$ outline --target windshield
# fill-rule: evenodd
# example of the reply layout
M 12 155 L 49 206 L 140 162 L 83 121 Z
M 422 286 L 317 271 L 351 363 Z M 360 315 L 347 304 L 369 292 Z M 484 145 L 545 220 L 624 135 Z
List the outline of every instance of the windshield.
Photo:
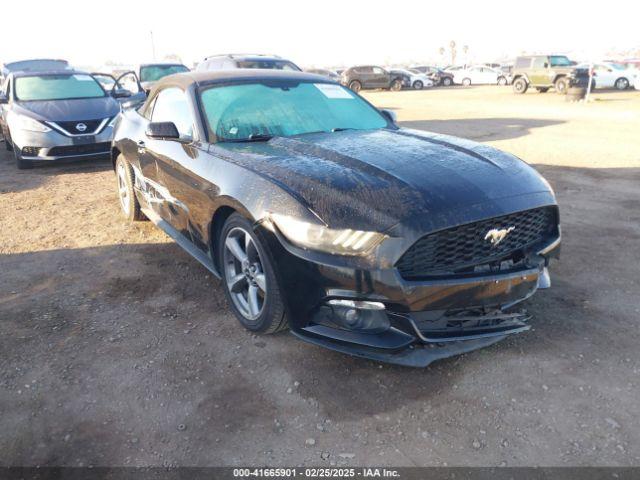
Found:
M 294 64 L 288 61 L 272 60 L 247 60 L 243 61 L 238 61 L 237 64 L 238 68 L 245 69 L 272 69 L 292 71 L 300 71 L 300 69 Z
M 210 133 L 220 142 L 249 140 L 251 136 L 290 136 L 318 132 L 330 132 L 343 129 L 367 130 L 387 127 L 387 122 L 377 110 L 351 91 L 339 85 L 322 83 L 298 83 L 278 81 L 277 85 L 249 84 L 215 87 L 202 91 L 201 98 Z
M 106 95 L 104 91 L 97 81 L 91 75 L 83 74 L 62 74 L 58 75 L 50 75 L 19 77 L 15 79 L 15 95 L 17 100 L 24 101 L 38 101 L 72 99 L 94 98 L 103 97 Z
M 570 60 L 565 56 L 550 56 L 550 62 L 551 66 L 571 66 L 572 64 Z
M 140 72 L 140 82 L 146 82 L 157 81 L 164 77 L 172 74 L 188 72 L 189 70 L 186 66 L 182 65 L 151 65 L 147 66 L 141 67 Z

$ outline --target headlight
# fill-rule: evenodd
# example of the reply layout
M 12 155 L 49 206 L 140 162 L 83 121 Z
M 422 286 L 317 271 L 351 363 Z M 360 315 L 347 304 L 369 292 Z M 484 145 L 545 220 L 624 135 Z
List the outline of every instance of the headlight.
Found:
M 34 119 L 24 115 L 15 114 L 15 118 L 17 129 L 23 130 L 43 133 L 51 131 L 51 129 L 40 122 Z
M 278 228 L 287 239 L 299 247 L 344 255 L 364 255 L 380 243 L 385 238 L 385 234 L 350 229 L 340 230 L 330 229 L 324 226 L 301 221 L 285 215 L 271 214 L 270 216 Z

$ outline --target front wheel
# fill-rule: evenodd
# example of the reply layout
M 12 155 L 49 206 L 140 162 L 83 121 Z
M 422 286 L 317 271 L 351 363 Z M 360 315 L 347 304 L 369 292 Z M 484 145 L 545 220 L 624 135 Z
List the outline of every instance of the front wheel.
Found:
M 449 77 L 444 77 L 441 82 L 443 86 L 451 86 L 452 84 L 453 83 L 451 78 Z
M 467 78 L 466 78 L 462 80 L 462 85 L 465 86 L 470 86 L 471 84 L 471 79 Z
M 499 86 L 503 86 L 507 85 L 507 79 L 504 77 L 499 77 L 497 82 Z
M 527 81 L 523 78 L 517 78 L 513 83 L 513 89 L 514 93 L 519 94 L 523 94 L 527 91 L 528 87 L 528 85 Z
M 400 91 L 402 87 L 402 83 L 401 80 L 396 79 L 391 83 L 390 88 L 391 91 Z
M 568 80 L 564 77 L 560 77 L 562 78 L 557 79 L 554 85 L 555 89 L 558 94 L 566 94 L 568 87 Z
M 360 82 L 355 80 L 349 83 L 349 88 L 353 91 L 357 93 L 361 90 L 362 86 Z
M 418 80 L 413 83 L 413 88 L 417 90 L 419 90 L 423 89 L 424 85 L 422 81 Z
M 265 334 L 275 333 L 287 329 L 288 323 L 284 303 L 275 273 L 274 264 L 267 243 L 262 241 L 259 234 L 255 232 L 251 223 L 241 215 L 234 213 L 225 221 L 218 245 L 219 261 L 226 294 L 236 317 L 245 328 L 253 332 Z
M 122 213 L 127 220 L 132 221 L 140 221 L 146 218 L 142 212 L 134 190 L 134 174 L 133 169 L 123 155 L 119 155 L 116 162 L 116 173 L 118 194 Z
M 617 79 L 614 85 L 617 90 L 626 90 L 629 86 L 629 81 L 625 78 L 621 78 Z

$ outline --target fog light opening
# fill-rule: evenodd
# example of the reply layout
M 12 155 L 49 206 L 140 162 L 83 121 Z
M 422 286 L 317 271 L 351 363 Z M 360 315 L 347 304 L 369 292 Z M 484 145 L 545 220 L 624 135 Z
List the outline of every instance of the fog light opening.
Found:
M 331 322 L 340 327 L 349 330 L 365 333 L 381 333 L 390 329 L 390 322 L 386 314 L 384 304 L 377 302 L 336 299 L 327 302 Z

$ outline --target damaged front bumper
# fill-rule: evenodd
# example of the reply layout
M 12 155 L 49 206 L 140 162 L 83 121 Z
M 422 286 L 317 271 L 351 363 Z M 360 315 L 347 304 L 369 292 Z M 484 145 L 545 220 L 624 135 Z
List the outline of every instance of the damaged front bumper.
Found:
M 514 311 L 517 304 L 530 297 L 539 289 L 551 286 L 547 268 L 550 258 L 558 255 L 560 244 L 559 239 L 535 255 L 536 264 L 514 271 L 417 281 L 403 280 L 395 268 L 368 271 L 299 261 L 296 268 L 288 268 L 284 275 L 290 284 L 286 288 L 293 293 L 291 332 L 297 337 L 307 342 L 359 357 L 408 366 L 423 367 L 436 360 L 453 356 L 488 346 L 509 336 L 529 330 L 529 316 L 522 310 Z M 300 306 L 312 304 L 312 309 L 306 310 Z

